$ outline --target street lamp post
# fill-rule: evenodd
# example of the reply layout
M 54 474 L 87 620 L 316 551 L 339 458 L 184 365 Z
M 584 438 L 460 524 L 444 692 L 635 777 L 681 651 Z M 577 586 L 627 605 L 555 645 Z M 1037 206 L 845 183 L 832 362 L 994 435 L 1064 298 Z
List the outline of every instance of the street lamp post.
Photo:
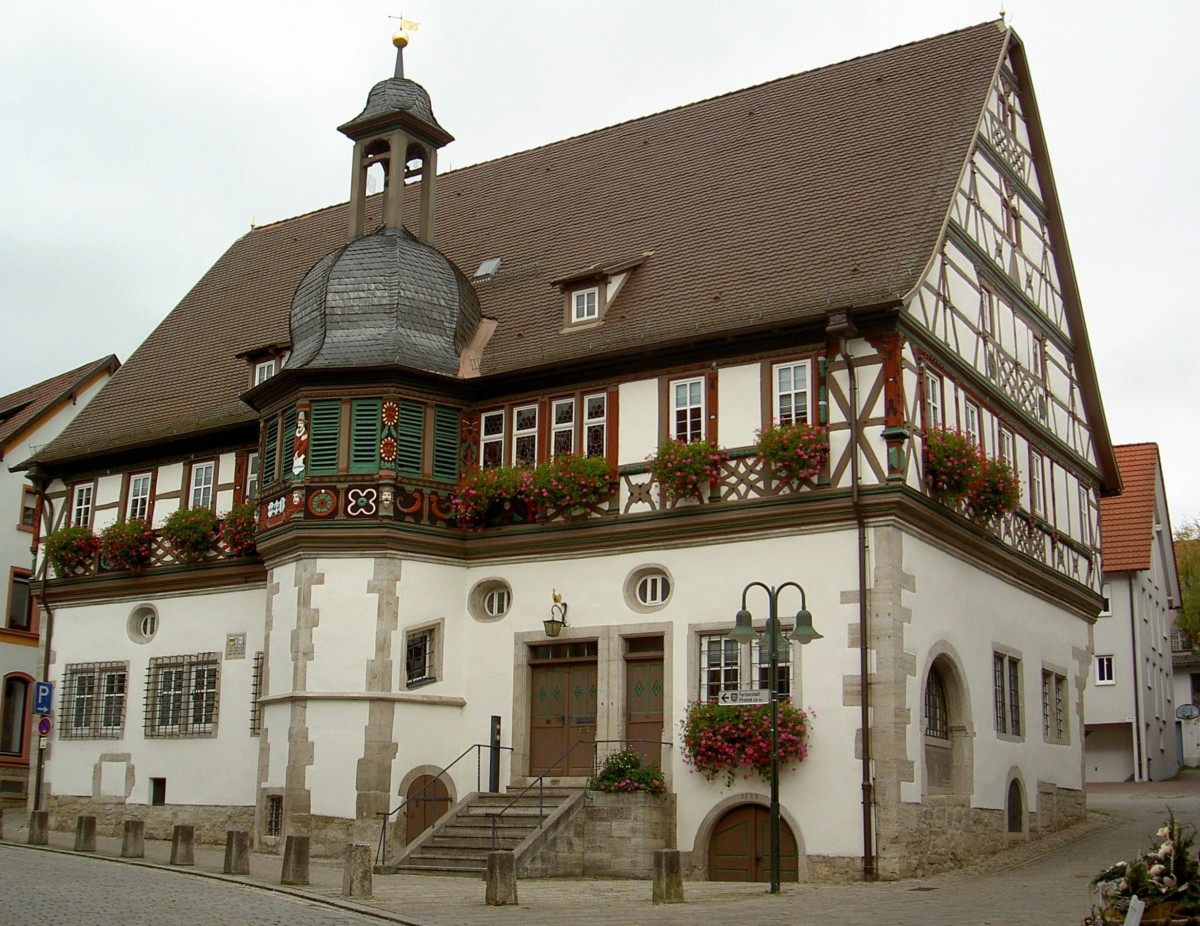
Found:
M 754 630 L 752 617 L 746 606 L 747 595 L 754 586 L 763 589 L 768 595 L 769 615 L 763 635 L 768 651 L 768 685 L 771 709 L 770 820 L 770 893 L 780 893 L 780 855 L 778 716 L 778 676 L 780 647 L 788 643 L 789 638 L 780 625 L 778 617 L 778 600 L 781 592 L 790 587 L 799 591 L 801 598 L 801 609 L 796 615 L 790 639 L 795 640 L 803 645 L 822 636 L 813 629 L 811 613 L 805 607 L 805 591 L 798 583 L 789 581 L 773 587 L 754 580 L 745 587 L 742 594 L 742 606 L 735 618 L 735 628 L 730 637 L 740 643 L 749 642 L 758 637 L 758 632 Z

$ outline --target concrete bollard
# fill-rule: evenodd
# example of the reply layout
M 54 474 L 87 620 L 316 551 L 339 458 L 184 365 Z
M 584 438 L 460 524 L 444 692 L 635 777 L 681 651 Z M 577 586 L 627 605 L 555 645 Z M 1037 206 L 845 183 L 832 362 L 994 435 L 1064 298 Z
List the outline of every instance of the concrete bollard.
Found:
M 144 858 L 144 839 L 145 821 L 136 819 L 125 819 L 123 826 L 122 843 L 119 857 L 126 858 Z
M 249 832 L 230 830 L 227 833 L 223 869 L 224 874 L 248 875 L 250 870 L 249 864 L 250 848 Z
M 96 817 L 92 815 L 78 815 L 75 836 L 74 852 L 94 852 L 96 848 Z
M 517 883 L 514 854 L 510 851 L 490 851 L 487 856 L 485 904 L 494 906 L 507 905 L 516 905 L 518 901 Z
M 654 904 L 684 903 L 683 882 L 679 849 L 661 849 L 653 851 L 653 877 L 652 900 Z
M 170 864 L 178 866 L 194 866 L 194 826 L 188 825 L 176 824 L 173 829 L 171 847 Z
M 360 843 L 350 843 L 346 845 L 342 890 L 342 895 L 348 897 L 372 897 L 372 869 L 371 846 Z
M 29 826 L 27 844 L 32 845 L 48 845 L 48 811 L 39 810 L 30 812 L 29 817 Z
M 286 839 L 280 883 L 284 885 L 296 885 L 301 886 L 309 884 L 310 836 L 288 835 Z

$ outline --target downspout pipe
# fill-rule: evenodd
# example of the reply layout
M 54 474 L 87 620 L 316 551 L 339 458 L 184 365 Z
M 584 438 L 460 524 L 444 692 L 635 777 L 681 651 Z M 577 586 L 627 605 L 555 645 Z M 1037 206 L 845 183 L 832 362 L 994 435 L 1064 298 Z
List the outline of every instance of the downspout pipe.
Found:
M 1128 577 L 1130 618 L 1134 721 L 1134 741 L 1136 766 L 1135 781 L 1149 781 L 1149 771 L 1146 767 L 1140 684 L 1138 670 L 1140 661 L 1139 640 L 1134 585 L 1135 573 L 1130 572 Z
M 866 530 L 860 494 L 858 448 L 860 443 L 856 367 L 852 356 L 847 349 L 847 340 L 858 334 L 847 311 L 831 314 L 826 330 L 827 335 L 837 340 L 839 356 L 845 361 L 848 377 L 849 403 L 851 502 L 856 524 L 859 619 L 860 723 L 862 732 L 861 757 L 862 820 L 863 844 L 862 868 L 863 880 L 869 882 L 876 880 L 873 815 L 874 809 L 874 788 L 872 774 L 872 743 L 870 717 L 869 614 L 867 603 L 867 585 Z

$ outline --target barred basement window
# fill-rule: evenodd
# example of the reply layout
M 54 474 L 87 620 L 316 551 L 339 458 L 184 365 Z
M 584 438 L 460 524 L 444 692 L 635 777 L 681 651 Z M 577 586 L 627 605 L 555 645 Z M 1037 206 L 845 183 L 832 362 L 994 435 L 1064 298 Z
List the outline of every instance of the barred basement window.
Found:
M 432 629 L 409 633 L 406 638 L 406 685 L 412 687 L 435 680 L 433 674 L 433 652 L 434 642 Z
M 283 821 L 283 795 L 267 795 L 265 799 L 264 827 L 266 837 L 276 837 L 282 835 Z
M 128 663 L 119 662 L 68 664 L 65 669 L 60 708 L 62 718 L 61 737 L 65 739 L 84 738 L 120 738 L 123 734 L 125 711 Z
M 199 654 L 152 658 L 147 671 L 144 728 L 145 735 L 154 737 L 163 736 L 212 735 L 215 731 L 218 702 L 219 668 L 219 655 L 214 652 Z
M 925 691 L 925 735 L 949 741 L 948 711 L 945 688 L 940 673 L 934 667 L 929 674 Z
M 262 706 L 260 699 L 262 695 L 264 664 L 264 652 L 258 652 L 254 654 L 252 673 L 250 727 L 250 734 L 256 736 L 261 733 L 262 717 Z

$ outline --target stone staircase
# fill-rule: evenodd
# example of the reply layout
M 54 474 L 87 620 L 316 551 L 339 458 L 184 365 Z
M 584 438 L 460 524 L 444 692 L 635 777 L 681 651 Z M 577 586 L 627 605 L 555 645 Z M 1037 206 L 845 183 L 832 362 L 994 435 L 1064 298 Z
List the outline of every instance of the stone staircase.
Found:
M 535 853 L 560 823 L 574 815 L 583 804 L 583 792 L 580 788 L 547 787 L 543 790 L 540 805 L 537 788 L 517 798 L 520 788 L 511 787 L 507 793 L 471 793 L 455 808 L 409 845 L 397 859 L 376 869 L 380 873 L 421 873 L 482 878 L 486 870 L 487 854 L 495 848 L 513 851 L 519 868 L 523 858 Z M 496 840 L 493 846 L 492 816 L 507 808 L 503 815 L 496 818 Z

